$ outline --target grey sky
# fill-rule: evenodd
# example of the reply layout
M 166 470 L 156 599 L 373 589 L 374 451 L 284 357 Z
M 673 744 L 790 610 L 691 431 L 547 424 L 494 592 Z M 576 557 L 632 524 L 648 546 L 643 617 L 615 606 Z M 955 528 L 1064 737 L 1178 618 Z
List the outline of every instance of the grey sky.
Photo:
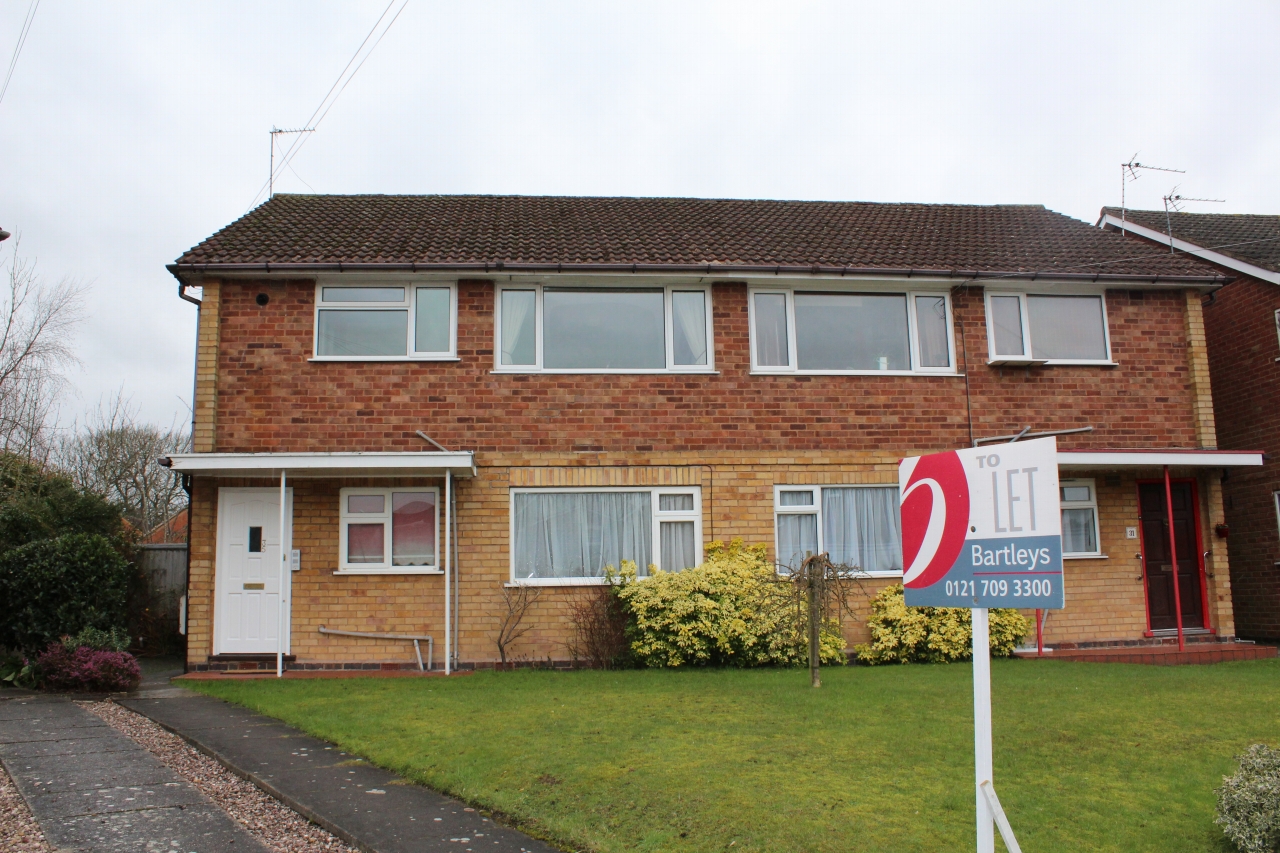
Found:
M 1147 175 L 1130 187 L 1130 206 L 1154 208 L 1176 182 L 1186 195 L 1225 198 L 1229 203 L 1187 208 L 1215 212 L 1280 213 L 1280 77 L 1274 66 L 1280 7 L 1272 3 L 1005 3 L 771 3 L 430 2 L 413 0 L 293 164 L 299 176 L 318 192 L 664 195 L 974 203 L 1037 203 L 1093 222 L 1101 205 L 1119 203 L 1119 165 L 1136 151 L 1143 162 L 1186 169 L 1186 176 Z M 43 0 L 0 113 L 0 226 L 21 235 L 21 248 L 50 280 L 72 275 L 91 285 L 68 419 L 120 386 L 155 422 L 187 417 L 195 314 L 163 267 L 185 249 L 245 212 L 266 175 L 270 126 L 294 127 L 307 120 L 386 2 L 134 2 L 113 4 Z M 28 1 L 0 2 L 0 55 L 7 65 Z M 277 190 L 309 192 L 300 179 L 286 171 Z

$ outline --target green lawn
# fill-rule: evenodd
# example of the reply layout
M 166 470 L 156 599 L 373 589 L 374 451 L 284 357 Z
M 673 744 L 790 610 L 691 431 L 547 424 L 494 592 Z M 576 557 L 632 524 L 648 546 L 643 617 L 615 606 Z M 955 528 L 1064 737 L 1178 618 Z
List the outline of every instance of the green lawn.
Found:
M 531 832 L 573 849 L 604 851 L 953 851 L 973 849 L 971 669 L 966 665 L 825 669 L 821 690 L 808 688 L 806 671 L 487 672 L 459 678 L 195 682 L 192 687 L 278 717 L 409 778 L 502 813 Z M 1274 660 L 1188 667 L 1154 667 L 1038 661 L 994 661 L 995 784 L 1024 851 L 1228 851 L 1213 820 L 1214 789 L 1233 768 L 1233 757 L 1253 742 L 1280 743 L 1280 662 Z

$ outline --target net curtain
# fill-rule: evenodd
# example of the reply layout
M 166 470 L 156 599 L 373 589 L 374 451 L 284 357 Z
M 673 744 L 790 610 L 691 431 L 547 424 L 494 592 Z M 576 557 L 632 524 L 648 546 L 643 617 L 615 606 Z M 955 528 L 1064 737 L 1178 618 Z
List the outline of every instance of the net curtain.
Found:
M 653 560 L 653 541 L 651 495 L 647 492 L 622 492 L 618 493 L 517 493 L 514 497 L 513 539 L 515 575 L 517 579 L 534 578 L 603 577 L 605 566 L 620 567 L 622 560 L 634 560 L 642 577 Z

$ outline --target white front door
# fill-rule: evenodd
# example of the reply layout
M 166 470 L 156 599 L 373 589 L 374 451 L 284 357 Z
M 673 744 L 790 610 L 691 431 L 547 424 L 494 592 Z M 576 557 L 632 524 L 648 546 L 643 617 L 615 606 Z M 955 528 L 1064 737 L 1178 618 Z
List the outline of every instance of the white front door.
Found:
M 221 488 L 219 492 L 218 535 L 216 553 L 215 654 L 256 654 L 275 653 L 279 646 L 282 593 L 284 605 L 284 652 L 289 650 L 289 624 L 290 572 L 281 568 L 282 546 L 287 550 L 292 516 L 292 488 L 286 494 L 286 529 L 282 538 L 280 528 L 280 490 L 269 488 Z

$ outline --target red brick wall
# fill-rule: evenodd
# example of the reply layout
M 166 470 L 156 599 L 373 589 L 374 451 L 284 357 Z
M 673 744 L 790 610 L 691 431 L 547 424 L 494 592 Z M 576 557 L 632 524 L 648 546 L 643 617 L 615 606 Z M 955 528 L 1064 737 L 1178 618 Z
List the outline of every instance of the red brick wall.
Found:
M 972 406 L 966 404 L 963 376 L 750 376 L 746 285 L 729 283 L 714 287 L 715 375 L 493 375 L 493 285 L 471 280 L 459 285 L 458 362 L 368 363 L 311 362 L 314 286 L 308 282 L 278 284 L 226 282 L 221 293 L 215 448 L 220 451 L 421 449 L 415 430 L 423 429 L 446 446 L 484 451 L 581 451 L 834 450 L 929 450 L 969 445 L 969 408 L 975 437 L 1013 433 L 1028 425 L 1040 430 L 1094 425 L 1095 433 L 1061 439 L 1063 448 L 1195 447 L 1196 439 L 1183 292 L 1148 291 L 1139 298 L 1124 290 L 1107 293 L 1115 367 L 988 368 L 982 290 L 977 287 L 955 292 L 956 335 L 966 350 Z M 273 298 L 260 308 L 253 299 L 264 290 Z
M 1274 312 L 1280 308 L 1280 286 L 1242 276 L 1219 291 L 1203 309 L 1220 446 L 1231 449 L 1263 450 L 1271 457 L 1262 468 L 1233 469 L 1224 485 L 1226 519 L 1230 529 L 1228 544 L 1238 633 L 1244 637 L 1280 641 L 1280 540 L 1273 495 L 1280 487 L 1280 361 L 1280 343 L 1277 339 Z

